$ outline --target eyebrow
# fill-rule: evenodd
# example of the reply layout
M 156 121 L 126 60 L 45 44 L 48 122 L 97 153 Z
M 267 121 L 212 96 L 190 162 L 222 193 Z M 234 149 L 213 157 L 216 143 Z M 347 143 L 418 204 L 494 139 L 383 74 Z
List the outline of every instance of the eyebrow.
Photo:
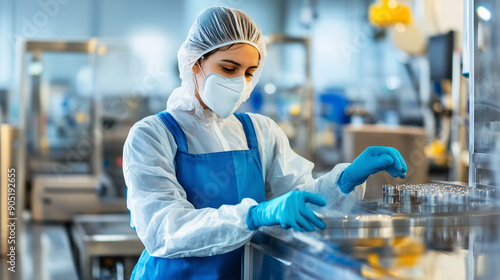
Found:
M 232 60 L 225 59 L 220 61 L 225 62 L 231 63 L 237 66 L 241 67 L 241 64 L 237 62 Z M 248 67 L 248 69 L 253 68 L 258 68 L 258 66 L 250 66 L 252 67 Z

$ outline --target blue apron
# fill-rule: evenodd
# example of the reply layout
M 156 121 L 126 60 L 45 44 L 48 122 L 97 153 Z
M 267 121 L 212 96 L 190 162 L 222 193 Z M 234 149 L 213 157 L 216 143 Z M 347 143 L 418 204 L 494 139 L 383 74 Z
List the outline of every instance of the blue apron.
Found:
M 265 190 L 262 169 L 257 140 L 253 124 L 249 116 L 245 114 L 235 114 L 243 126 L 249 150 L 242 150 L 210 153 L 204 154 L 192 154 L 188 153 L 187 141 L 184 133 L 170 113 L 164 111 L 157 114 L 173 135 L 178 147 L 175 159 L 177 166 L 176 175 L 178 181 L 186 192 L 187 199 L 197 209 L 208 207 L 218 208 L 224 204 L 235 205 L 241 202 L 243 198 L 252 198 L 258 202 L 265 202 Z M 166 258 L 154 257 L 144 250 L 132 274 L 131 279 L 180 279 L 184 280 L 191 279 L 241 279 L 241 270 L 243 258 L 243 246 L 228 253 L 206 257 Z

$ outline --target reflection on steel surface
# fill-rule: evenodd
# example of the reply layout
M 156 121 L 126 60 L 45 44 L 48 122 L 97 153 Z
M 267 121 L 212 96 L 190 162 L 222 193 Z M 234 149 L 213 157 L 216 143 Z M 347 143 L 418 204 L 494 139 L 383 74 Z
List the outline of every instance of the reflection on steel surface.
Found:
M 292 279 L 456 279 L 496 279 L 500 272 L 498 264 L 500 260 L 500 210 L 497 205 L 485 203 L 480 207 L 464 207 L 465 211 L 453 211 L 459 208 L 435 208 L 436 212 L 422 211 L 427 207 L 422 200 L 420 205 L 415 205 L 405 209 L 405 203 L 418 204 L 418 195 L 412 199 L 410 192 L 410 198 L 403 198 L 401 204 L 389 204 L 381 201 L 373 202 L 359 202 L 353 212 L 348 215 L 339 217 L 325 217 L 326 229 L 307 233 L 273 227 L 261 229 L 252 241 L 254 275 L 252 279 L 268 279 L 264 273 L 272 272 L 272 275 L 308 275 L 304 278 L 300 277 Z M 276 256 L 290 265 L 278 265 L 273 260 Z M 440 186 L 443 196 L 447 193 L 449 186 Z M 402 194 L 408 194 L 408 190 L 414 191 L 411 187 L 407 189 L 400 189 Z M 314 259 L 315 263 L 304 263 L 307 258 Z M 437 207 L 442 207 L 445 202 L 438 200 Z M 475 194 L 469 194 L 473 201 L 477 200 Z M 449 204 L 449 206 L 457 206 L 461 204 Z M 348 273 L 349 277 L 343 277 L 344 273 Z

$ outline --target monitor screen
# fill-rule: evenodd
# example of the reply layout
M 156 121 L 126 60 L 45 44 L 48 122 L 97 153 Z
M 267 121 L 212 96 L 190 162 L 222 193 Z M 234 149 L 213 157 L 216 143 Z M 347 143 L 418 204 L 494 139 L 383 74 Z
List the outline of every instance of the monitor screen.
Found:
M 430 37 L 428 45 L 427 52 L 430 68 L 431 79 L 435 81 L 452 78 L 452 65 L 454 45 L 454 31 L 447 32 L 449 33 L 434 36 Z

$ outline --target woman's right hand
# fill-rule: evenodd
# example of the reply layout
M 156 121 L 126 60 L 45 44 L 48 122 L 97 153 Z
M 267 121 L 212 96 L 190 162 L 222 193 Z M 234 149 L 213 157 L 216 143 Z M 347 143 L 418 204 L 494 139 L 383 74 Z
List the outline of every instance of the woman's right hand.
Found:
M 303 191 L 292 191 L 266 202 L 250 207 L 247 216 L 247 224 L 250 230 L 255 230 L 261 226 L 267 226 L 279 224 L 283 228 L 293 228 L 299 231 L 313 231 L 317 228 L 324 229 L 326 226 L 324 222 L 318 217 L 314 213 L 305 203 L 311 203 L 320 206 L 326 206 L 326 201 L 321 195 Z

